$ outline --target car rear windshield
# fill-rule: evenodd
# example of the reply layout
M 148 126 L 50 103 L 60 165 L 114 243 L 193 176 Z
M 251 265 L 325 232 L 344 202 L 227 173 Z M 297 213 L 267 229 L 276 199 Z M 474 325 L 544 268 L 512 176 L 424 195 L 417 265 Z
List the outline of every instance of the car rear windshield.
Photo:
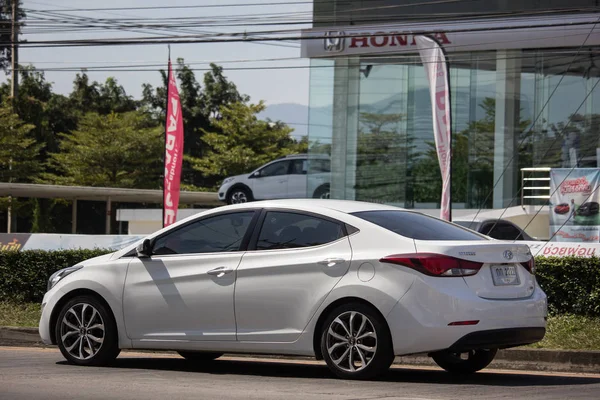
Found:
M 453 224 L 426 215 L 413 212 L 389 210 L 382 210 L 380 211 L 368 211 L 353 213 L 353 215 L 368 221 L 398 234 L 402 236 L 418 240 L 488 240 L 483 236 Z

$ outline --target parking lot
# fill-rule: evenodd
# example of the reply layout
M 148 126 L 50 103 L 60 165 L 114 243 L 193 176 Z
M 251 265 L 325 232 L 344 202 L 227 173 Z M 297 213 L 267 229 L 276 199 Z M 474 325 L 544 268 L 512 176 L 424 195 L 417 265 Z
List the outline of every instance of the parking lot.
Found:
M 113 367 L 80 367 L 67 365 L 57 349 L 0 347 L 0 399 L 7 399 L 171 399 L 189 398 L 206 399 L 456 399 L 480 398 L 491 399 L 596 399 L 600 390 L 600 375 L 550 374 L 490 370 L 465 378 L 454 377 L 438 369 L 395 366 L 383 377 L 377 381 L 359 382 L 334 379 L 322 362 L 260 358 L 225 357 L 212 363 L 201 365 L 188 362 L 175 355 L 127 352 L 123 352 Z

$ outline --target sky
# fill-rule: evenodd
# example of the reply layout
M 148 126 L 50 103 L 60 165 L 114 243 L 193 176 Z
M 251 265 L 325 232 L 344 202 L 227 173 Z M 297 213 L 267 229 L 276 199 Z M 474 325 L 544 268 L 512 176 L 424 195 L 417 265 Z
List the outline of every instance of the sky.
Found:
M 183 58 L 194 68 L 206 68 L 209 61 L 224 66 L 226 76 L 238 86 L 239 91 L 249 95 L 254 103 L 263 100 L 269 105 L 284 103 L 308 104 L 309 68 L 280 69 L 228 70 L 228 67 L 296 66 L 305 67 L 309 64 L 308 60 L 300 58 L 300 42 L 296 41 L 271 45 L 248 43 L 215 43 L 177 44 L 171 46 L 171 59 Z M 155 18 L 159 21 L 174 18 L 204 17 L 234 15 L 260 15 L 274 13 L 295 13 L 304 20 L 311 21 L 312 4 L 267 5 L 239 7 L 228 7 L 223 4 L 266 3 L 283 2 L 287 0 L 174 0 L 167 2 L 163 0 L 105 0 L 101 2 L 89 0 L 23 0 L 23 7 L 27 10 L 61 10 L 61 14 L 92 18 Z M 20 49 L 19 58 L 20 65 L 31 64 L 41 70 L 48 68 L 108 66 L 135 64 L 162 64 L 166 67 L 168 52 L 167 45 L 129 46 L 26 48 Z M 86 71 L 90 79 L 102 82 L 109 76 L 114 76 L 130 95 L 140 98 L 142 83 L 160 84 L 159 66 L 155 71 L 134 72 L 130 71 Z M 86 32 L 23 34 L 22 39 L 30 41 L 127 37 L 134 37 L 141 34 L 124 31 L 94 31 Z M 64 94 L 70 93 L 73 80 L 77 71 L 45 71 L 47 80 L 53 83 L 54 92 Z M 230 27 L 216 26 L 207 27 L 200 26 L 184 29 L 196 31 L 229 32 L 257 29 L 263 30 L 290 29 L 290 26 Z M 79 8 L 152 7 L 166 7 L 158 10 L 72 12 L 68 9 Z M 170 7 L 177 6 L 194 6 L 198 5 L 221 5 L 216 8 L 199 8 L 177 9 Z M 266 60 L 284 58 L 291 60 L 252 62 L 231 62 L 238 60 Z M 196 71 L 196 77 L 201 83 L 203 71 Z M 309 28 L 311 25 L 293 25 L 293 28 Z M 148 31 L 141 36 L 150 36 L 156 32 Z M 37 15 L 28 11 L 28 17 Z M 31 32 L 33 26 L 24 28 Z

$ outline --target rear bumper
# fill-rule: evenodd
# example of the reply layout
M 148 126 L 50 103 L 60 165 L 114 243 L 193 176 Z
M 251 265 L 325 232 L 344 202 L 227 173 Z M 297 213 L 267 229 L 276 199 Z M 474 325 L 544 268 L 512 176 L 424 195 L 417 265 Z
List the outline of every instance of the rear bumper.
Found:
M 458 351 L 462 352 L 476 349 L 501 348 L 499 349 L 525 345 L 537 342 L 543 339 L 546 330 L 542 327 L 528 327 L 524 328 L 519 328 L 499 329 L 473 332 L 464 336 L 452 345 L 449 349 L 453 351 Z
M 546 329 L 547 299 L 545 294 L 537 284 L 530 298 L 493 300 L 479 297 L 461 278 L 440 278 L 419 276 L 408 291 L 397 303 L 386 317 L 391 333 L 395 355 L 402 355 L 420 353 L 428 353 L 452 348 L 459 349 L 488 348 L 505 348 L 534 343 L 542 339 Z M 455 325 L 461 321 L 478 321 L 472 325 Z

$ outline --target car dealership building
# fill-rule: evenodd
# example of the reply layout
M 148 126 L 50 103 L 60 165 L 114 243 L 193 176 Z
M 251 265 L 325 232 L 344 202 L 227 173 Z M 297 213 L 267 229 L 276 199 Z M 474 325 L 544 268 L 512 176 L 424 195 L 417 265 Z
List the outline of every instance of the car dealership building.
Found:
M 526 1 L 382 1 L 314 1 L 313 29 L 303 31 L 302 56 L 310 59 L 309 153 L 331 153 L 331 197 L 388 203 L 403 207 L 429 210 L 439 208 L 441 181 L 433 134 L 430 96 L 424 69 L 413 36 L 421 34 L 433 35 L 446 51 L 450 68 L 453 150 L 452 202 L 454 213 L 470 214 L 480 209 L 499 210 L 518 206 L 522 211 L 508 213 L 516 217 L 537 210 L 528 206 L 545 204 L 548 194 L 548 167 L 599 167 L 600 123 L 600 30 L 596 2 L 580 0 Z

